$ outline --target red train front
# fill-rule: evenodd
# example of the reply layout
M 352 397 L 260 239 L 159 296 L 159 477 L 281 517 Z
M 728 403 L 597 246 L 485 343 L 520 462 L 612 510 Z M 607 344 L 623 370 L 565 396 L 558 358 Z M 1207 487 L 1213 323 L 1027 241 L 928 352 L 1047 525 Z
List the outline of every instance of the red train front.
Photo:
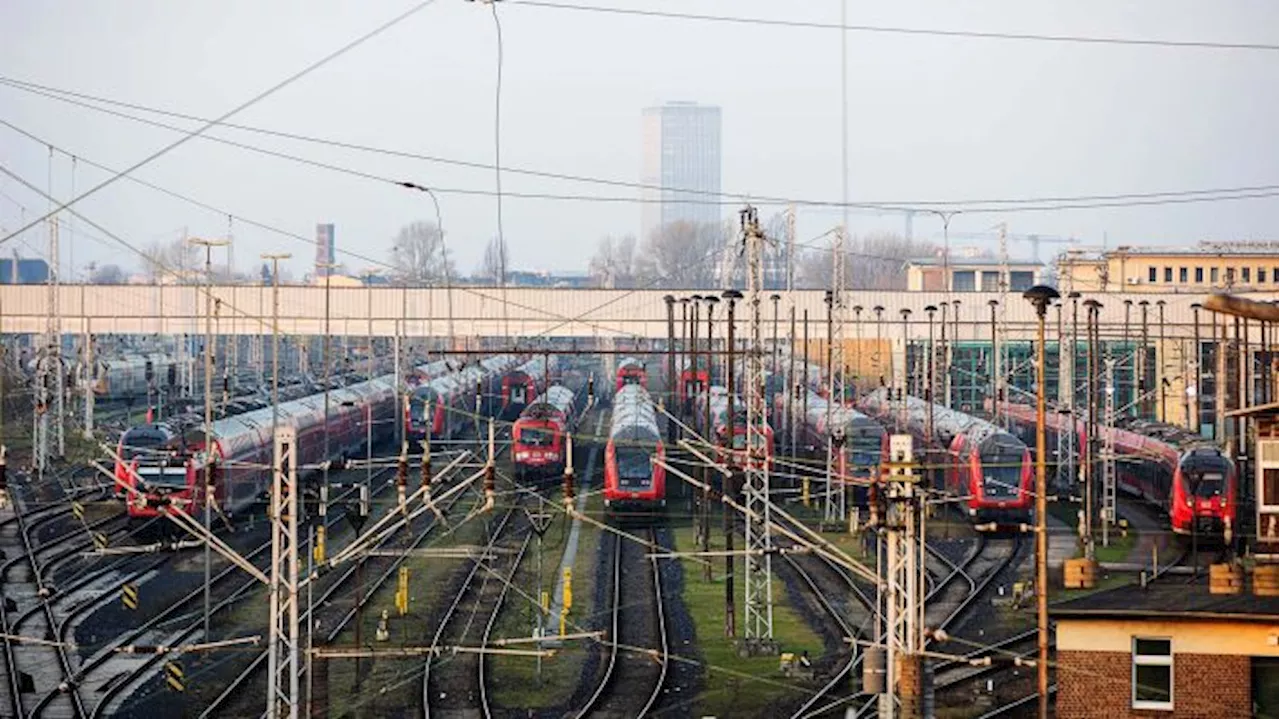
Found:
M 513 425 L 513 458 L 517 479 L 522 481 L 528 478 L 541 478 L 557 475 L 564 471 L 566 459 L 565 452 L 566 433 L 573 429 L 576 407 L 576 394 L 563 385 L 553 385 L 527 406 Z
M 510 420 L 516 418 L 528 404 L 534 401 L 553 378 L 550 371 L 555 368 L 547 356 L 537 356 L 504 374 L 502 378 L 501 395 L 502 407 L 500 413 L 501 418 Z
M 688 409 L 693 398 L 697 396 L 710 385 L 710 374 L 703 366 L 692 366 L 686 363 L 680 372 L 678 384 L 678 393 L 682 406 Z
M 194 492 L 197 481 L 194 458 L 201 447 L 188 445 L 182 434 L 166 423 L 148 423 L 129 428 L 124 432 L 118 446 L 118 457 L 115 463 L 116 492 L 126 500 L 128 515 L 135 518 L 148 518 L 157 516 L 161 505 L 171 503 L 191 509 L 203 506 L 203 493 Z
M 605 455 L 605 476 L 604 499 L 607 513 L 613 516 L 640 515 L 658 511 L 665 506 L 665 469 L 654 461 L 665 461 L 665 450 L 654 404 L 647 390 L 639 385 L 626 385 L 615 394 L 610 432 Z
M 637 384 L 647 389 L 647 372 L 644 363 L 635 358 L 627 357 L 620 361 L 616 373 L 615 391 L 620 390 L 627 384 Z
M 967 515 L 976 523 L 1017 524 L 1033 520 L 1034 492 L 1034 474 L 1030 451 L 1022 440 L 986 420 L 938 405 L 932 405 L 916 397 L 908 396 L 900 400 L 891 400 L 886 388 L 881 388 L 866 395 L 861 402 L 862 409 L 890 427 L 905 414 L 905 428 L 922 445 L 916 456 L 923 457 L 926 464 L 942 464 L 945 489 L 962 501 Z

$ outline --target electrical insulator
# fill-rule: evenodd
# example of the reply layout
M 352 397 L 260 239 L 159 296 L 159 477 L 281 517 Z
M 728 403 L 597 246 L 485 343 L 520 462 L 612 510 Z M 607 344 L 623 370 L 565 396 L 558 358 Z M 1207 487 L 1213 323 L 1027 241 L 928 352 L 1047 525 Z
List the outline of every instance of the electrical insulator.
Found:
M 363 518 L 369 516 L 369 486 L 366 484 L 361 484 L 359 488 L 359 515 Z

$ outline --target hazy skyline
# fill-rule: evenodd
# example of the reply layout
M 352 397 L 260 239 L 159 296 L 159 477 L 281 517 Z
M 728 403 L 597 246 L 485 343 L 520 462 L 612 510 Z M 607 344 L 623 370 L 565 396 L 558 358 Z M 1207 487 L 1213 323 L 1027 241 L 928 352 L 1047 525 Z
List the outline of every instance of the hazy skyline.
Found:
M 1099 195 L 1275 185 L 1280 171 L 1277 51 L 1097 45 L 852 32 L 848 33 L 850 199 L 858 203 Z M 724 192 L 833 201 L 840 199 L 840 31 L 640 17 L 535 7 L 512 0 L 498 4 L 503 36 L 502 165 L 633 182 L 640 180 L 640 110 L 674 99 L 721 106 Z M 203 117 L 215 117 L 413 4 L 219 3 L 5 4 L 0 13 L 9 40 L 0 48 L 0 75 Z M 236 123 L 481 163 L 494 162 L 495 27 L 488 5 L 440 0 L 408 20 L 233 118 Z M 435 215 L 423 194 L 196 139 L 138 171 L 135 176 L 241 216 L 313 239 L 315 223 L 335 223 L 339 261 L 357 269 L 369 263 L 342 254 L 351 249 L 384 262 L 399 227 Z M 1276 44 L 1280 14 L 1275 3 L 1087 2 L 1065 6 L 995 0 L 958 6 L 933 0 L 848 5 L 850 24 Z M 1012 233 L 1075 236 L 1090 244 L 1190 243 L 1203 239 L 1274 239 L 1278 233 L 1276 197 L 1228 202 L 1043 212 L 960 214 L 950 224 L 956 245 L 1004 220 Z M 219 128 L 211 134 L 438 189 L 444 226 L 460 272 L 473 270 L 497 227 L 493 172 L 342 150 Z M 639 232 L 641 208 L 635 203 L 506 198 L 502 225 L 516 268 L 584 269 L 599 237 Z M 0 85 L 0 118 L 88 160 L 120 169 L 173 140 L 177 135 Z M 123 180 L 84 201 L 77 209 L 138 246 L 180 234 L 225 235 L 228 218 Z M 684 12 L 834 23 L 839 20 L 840 2 L 705 1 L 625 4 Z M 292 251 L 291 271 L 300 278 L 312 264 L 315 246 L 234 222 L 236 263 L 248 270 L 262 251 Z M 47 148 L 0 126 L 1 164 L 42 188 L 48 179 Z M 503 173 L 503 191 L 637 198 L 640 190 Z M 76 221 L 63 231 L 63 261 L 139 263 Z M 47 202 L 7 177 L 0 177 L 0 228 L 21 224 L 20 204 L 39 213 Z M 903 229 L 901 214 L 858 211 L 851 214 L 851 234 Z M 839 208 L 803 208 L 797 225 L 803 241 L 840 222 Z M 61 199 L 71 195 L 71 161 L 55 155 L 54 190 Z M 80 191 L 107 176 L 79 162 L 74 180 Z M 938 219 L 917 215 L 916 237 L 941 237 Z M 33 231 L 21 239 L 43 252 L 45 236 Z M 0 250 L 34 254 L 15 239 Z

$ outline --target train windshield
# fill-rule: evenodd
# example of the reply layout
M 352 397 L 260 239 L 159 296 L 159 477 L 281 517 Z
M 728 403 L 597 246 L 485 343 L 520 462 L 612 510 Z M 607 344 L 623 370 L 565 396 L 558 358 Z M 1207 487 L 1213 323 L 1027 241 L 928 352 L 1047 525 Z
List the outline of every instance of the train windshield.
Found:
M 1230 470 L 1230 463 L 1215 450 L 1196 450 L 1184 457 L 1181 466 L 1187 492 L 1196 497 L 1205 499 L 1226 495 L 1226 478 Z
M 170 445 L 172 441 L 172 435 L 157 429 L 143 427 L 127 430 L 122 438 L 121 444 L 122 459 L 127 460 L 137 459 L 142 463 L 147 463 L 153 460 L 158 461 L 173 449 Z
M 627 490 L 635 490 L 647 488 L 651 482 L 652 470 L 650 461 L 651 449 L 646 447 L 617 447 L 615 456 L 620 488 Z
M 984 479 L 983 486 L 984 497 L 999 499 L 1004 498 L 1013 498 L 1017 496 L 1022 474 L 1021 458 L 1014 456 L 996 456 L 984 459 L 983 466 Z
M 640 384 L 641 382 L 640 370 L 635 368 L 626 368 L 621 375 L 621 380 L 624 385 L 633 384 Z
M 533 427 L 521 427 L 518 440 L 520 444 L 525 446 L 542 447 L 554 445 L 555 434 L 551 431 L 543 428 Z

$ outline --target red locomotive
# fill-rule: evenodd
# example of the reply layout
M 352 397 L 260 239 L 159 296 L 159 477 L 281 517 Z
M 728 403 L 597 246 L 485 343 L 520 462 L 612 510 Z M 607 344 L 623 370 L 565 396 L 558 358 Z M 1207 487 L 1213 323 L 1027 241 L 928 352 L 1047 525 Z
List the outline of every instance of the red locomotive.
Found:
M 946 490 L 963 502 L 968 516 L 978 523 L 994 522 L 1000 524 L 1030 522 L 1033 514 L 1033 468 L 1030 451 L 1022 440 L 985 420 L 937 405 L 932 405 L 932 433 L 928 431 L 930 404 L 909 395 L 902 400 L 890 400 L 887 389 L 881 388 L 866 395 L 860 403 L 860 408 L 886 425 L 903 418 L 905 429 L 923 445 L 923 456 L 928 457 L 930 448 L 945 450 L 944 483 Z
M 1099 442 L 1111 441 L 1116 455 L 1116 487 L 1151 504 L 1168 517 L 1173 531 L 1178 534 L 1205 537 L 1224 537 L 1236 521 L 1238 476 L 1234 463 L 1212 442 L 1185 428 L 1153 421 L 1126 419 L 1121 427 L 1099 426 Z M 1023 436 L 1034 436 L 1036 422 L 1034 406 L 1003 402 L 1000 408 Z M 1059 413 L 1046 413 L 1046 440 L 1055 447 L 1059 434 L 1070 429 L 1070 417 Z M 1076 421 L 1077 447 L 1085 447 L 1085 421 Z
M 528 404 L 541 394 L 553 377 L 556 363 L 554 356 L 539 355 L 506 372 L 501 381 L 501 418 L 511 420 L 518 416 Z
M 357 454 L 366 446 L 369 426 L 385 426 L 394 415 L 396 395 L 394 377 L 388 376 L 330 391 L 327 428 L 323 392 L 280 404 L 274 413 L 271 406 L 217 420 L 211 425 L 212 450 L 205 452 L 203 429 L 184 437 L 167 425 L 147 424 L 131 428 L 122 435 L 115 470 L 118 485 L 123 487 L 129 518 L 147 518 L 157 516 L 167 504 L 191 513 L 204 507 L 204 464 L 209 456 L 215 463 L 215 495 L 218 508 L 227 515 L 242 512 L 260 502 L 270 487 L 274 451 L 273 416 L 281 426 L 292 426 L 297 432 L 297 463 L 314 464 Z M 328 454 L 324 453 L 328 434 Z
M 615 390 L 621 390 L 625 384 L 637 384 L 647 389 L 647 373 L 644 363 L 635 358 L 627 357 L 620 361 L 617 369 Z
M 513 425 L 513 457 L 517 480 L 522 481 L 528 477 L 556 476 L 564 471 L 566 459 L 565 436 L 572 431 L 576 420 L 577 395 L 565 385 L 553 385 L 525 408 Z
M 653 460 L 665 460 L 665 450 L 654 404 L 647 390 L 639 385 L 626 385 L 615 394 L 609 438 L 606 446 L 604 498 L 607 513 L 612 515 L 641 514 L 655 511 L 665 506 L 665 469 Z

